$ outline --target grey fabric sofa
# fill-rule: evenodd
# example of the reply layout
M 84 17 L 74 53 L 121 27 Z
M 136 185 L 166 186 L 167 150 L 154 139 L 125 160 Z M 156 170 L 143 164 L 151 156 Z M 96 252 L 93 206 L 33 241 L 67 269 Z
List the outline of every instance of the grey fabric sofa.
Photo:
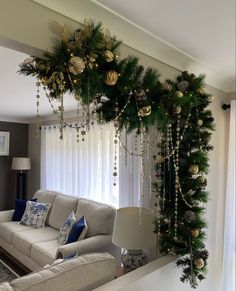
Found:
M 44 267 L 44 268 L 12 281 L 8 283 L 7 282 L 0 284 L 0 290 L 5 291 L 27 291 L 40 291 L 44 290 L 57 291 L 61 290 L 66 291 L 88 291 L 100 286 L 114 279 L 116 271 L 116 263 L 114 257 L 107 253 L 94 253 L 90 254 L 87 254 L 67 260 L 57 260 L 51 265 Z
M 116 209 L 106 204 L 96 202 L 91 200 L 64 195 L 58 192 L 39 190 L 34 195 L 38 202 L 47 203 L 52 204 L 46 223 L 45 227 L 36 229 L 33 227 L 20 224 L 11 220 L 14 210 L 4 211 L 0 211 L 0 247 L 9 253 L 29 269 L 33 271 L 39 269 L 45 265 L 50 264 L 58 258 L 64 258 L 76 253 L 79 255 L 94 252 L 107 252 L 111 254 L 119 260 L 120 256 L 120 250 L 112 244 L 112 235 Z M 59 231 L 65 220 L 73 210 L 77 219 L 84 215 L 86 219 L 88 227 L 87 233 L 84 239 L 70 244 L 60 245 L 57 238 L 58 238 Z

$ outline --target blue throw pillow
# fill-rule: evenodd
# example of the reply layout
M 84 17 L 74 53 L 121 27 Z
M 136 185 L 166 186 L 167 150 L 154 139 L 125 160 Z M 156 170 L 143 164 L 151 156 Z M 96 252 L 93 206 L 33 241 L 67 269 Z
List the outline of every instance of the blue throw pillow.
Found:
M 82 216 L 79 220 L 75 222 L 71 229 L 69 233 L 68 238 L 66 242 L 66 244 L 75 242 L 84 238 L 87 232 L 88 227 L 87 226 L 86 220 L 84 216 Z
M 12 221 L 20 221 L 24 213 L 26 206 L 27 200 L 16 199 L 15 202 L 15 210 L 13 214 Z M 37 198 L 33 199 L 30 200 L 36 202 L 37 200 Z

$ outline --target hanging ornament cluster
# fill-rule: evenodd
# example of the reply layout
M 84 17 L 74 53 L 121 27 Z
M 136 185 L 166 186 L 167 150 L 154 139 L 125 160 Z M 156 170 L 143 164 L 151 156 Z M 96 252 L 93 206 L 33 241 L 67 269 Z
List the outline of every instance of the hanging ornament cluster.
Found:
M 157 199 L 156 203 L 157 207 L 156 232 L 159 238 L 161 251 L 164 254 L 171 252 L 180 257 L 177 261 L 177 266 L 183 269 L 181 281 L 188 282 L 192 288 L 196 288 L 199 281 L 205 278 L 207 270 L 207 263 L 208 253 L 205 249 L 204 241 L 206 224 L 204 218 L 204 203 L 206 203 L 208 198 L 208 194 L 206 190 L 206 180 L 205 175 L 208 170 L 208 152 L 212 147 L 209 143 L 211 132 L 214 129 L 212 113 L 207 108 L 212 99 L 201 89 L 203 85 L 202 78 L 184 72 L 178 77 L 176 82 L 168 80 L 165 84 L 163 88 L 165 95 L 161 100 L 160 106 L 165 108 L 166 125 L 162 127 L 159 124 L 159 128 L 163 133 L 163 137 L 162 141 L 159 145 L 160 153 L 165 162 L 160 163 L 160 159 L 155 159 L 156 165 L 157 180 L 154 184 Z
M 144 151 L 148 151 L 150 146 L 158 148 L 155 156 L 156 168 L 156 181 L 152 181 L 157 194 L 155 231 L 158 236 L 162 253 L 174 252 L 178 256 L 177 265 L 183 269 L 181 280 L 189 283 L 192 288 L 196 287 L 199 280 L 205 279 L 208 253 L 204 248 L 205 229 L 204 210 L 203 203 L 207 203 L 206 180 L 205 175 L 208 169 L 208 159 L 207 154 L 212 147 L 209 143 L 214 120 L 211 111 L 206 108 L 213 99 L 203 89 L 204 77 L 184 72 L 178 76 L 176 80 L 167 80 L 161 84 L 157 69 L 151 68 L 144 69 L 136 56 L 131 56 L 124 59 L 118 60 L 120 42 L 110 35 L 109 31 L 103 29 L 100 23 L 96 24 L 91 21 L 85 23 L 83 27 L 71 33 L 65 26 L 56 25 L 60 40 L 53 50 L 44 54 L 43 58 L 34 57 L 26 59 L 20 66 L 19 73 L 36 77 L 37 91 L 36 97 L 37 117 L 37 127 L 40 128 L 39 119 L 40 91 L 38 87 L 42 86 L 54 113 L 58 117 L 61 128 L 61 138 L 63 138 L 63 128 L 68 125 L 64 119 L 64 93 L 72 93 L 77 103 L 77 112 L 82 115 L 82 122 L 78 122 L 74 127 L 76 131 L 77 141 L 84 140 L 87 132 L 96 119 L 101 122 L 114 122 L 116 130 L 115 139 L 116 151 L 113 170 L 114 186 L 117 182 L 118 172 L 118 153 L 119 131 L 124 128 L 129 132 L 134 131 L 144 139 L 144 133 L 151 125 L 158 129 L 159 137 L 156 145 L 147 142 L 147 146 L 143 147 L 141 142 L 141 151 L 142 163 Z M 52 104 L 54 100 L 60 101 L 59 106 Z M 134 154 L 123 145 L 127 153 Z

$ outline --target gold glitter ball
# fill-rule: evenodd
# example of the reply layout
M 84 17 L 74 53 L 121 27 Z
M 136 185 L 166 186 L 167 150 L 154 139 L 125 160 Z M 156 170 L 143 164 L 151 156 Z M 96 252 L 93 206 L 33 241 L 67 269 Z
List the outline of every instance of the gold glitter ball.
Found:
M 111 70 L 107 72 L 105 78 L 104 82 L 108 85 L 110 86 L 114 86 L 117 82 L 118 81 L 118 77 L 119 77 L 117 72 L 113 70 Z
M 199 230 L 197 229 L 192 229 L 191 232 L 191 234 L 193 238 L 197 238 L 199 235 Z
M 179 98 L 183 97 L 183 93 L 181 91 L 177 91 L 176 90 L 175 95 Z
M 73 57 L 71 58 L 70 59 L 68 64 L 69 66 L 69 70 L 72 74 L 76 75 L 80 74 L 84 71 L 85 67 L 85 63 L 83 61 L 80 57 Z
M 181 106 L 177 106 L 175 109 L 175 113 L 178 114 L 181 112 Z
M 114 58 L 114 54 L 109 50 L 106 50 L 104 54 L 105 60 L 108 62 L 112 62 Z
M 202 269 L 204 266 L 204 260 L 201 258 L 196 259 L 194 260 L 194 264 L 197 269 Z
M 190 174 L 195 175 L 199 172 L 199 169 L 197 165 L 194 164 L 190 166 L 189 170 L 188 170 Z
M 197 181 L 201 183 L 204 183 L 206 179 L 205 178 L 204 176 L 198 176 Z
M 202 126 L 203 124 L 203 120 L 199 119 L 197 122 L 198 127 L 199 126 Z

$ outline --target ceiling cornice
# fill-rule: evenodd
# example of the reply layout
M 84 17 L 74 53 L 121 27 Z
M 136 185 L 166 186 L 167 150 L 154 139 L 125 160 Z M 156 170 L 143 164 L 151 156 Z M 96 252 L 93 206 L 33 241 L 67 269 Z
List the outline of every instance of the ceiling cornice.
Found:
M 203 74 L 206 76 L 205 81 L 207 84 L 223 91 L 228 92 L 235 91 L 235 81 L 224 77 L 218 72 L 216 72 L 206 64 L 194 58 L 141 27 L 118 14 L 95 0 L 88 1 L 80 0 L 69 0 L 70 5 L 63 0 L 32 0 L 32 1 L 40 4 L 78 22 L 83 23 L 85 18 L 90 18 L 96 21 L 102 21 L 103 25 L 109 29 L 111 33 L 117 36 L 124 44 L 172 67 L 180 71 L 186 70 L 195 73 L 196 75 Z

